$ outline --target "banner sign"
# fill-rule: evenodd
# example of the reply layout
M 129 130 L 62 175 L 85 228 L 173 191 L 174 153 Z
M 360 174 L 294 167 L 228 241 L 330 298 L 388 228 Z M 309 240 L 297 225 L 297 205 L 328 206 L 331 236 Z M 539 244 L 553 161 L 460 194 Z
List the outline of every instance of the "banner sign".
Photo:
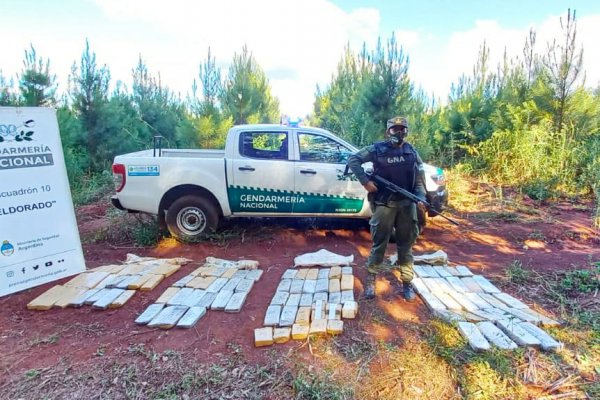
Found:
M 0 297 L 9 294 L 82 272 L 85 266 L 66 170 L 55 110 L 50 108 L 24 108 L 0 107 Z

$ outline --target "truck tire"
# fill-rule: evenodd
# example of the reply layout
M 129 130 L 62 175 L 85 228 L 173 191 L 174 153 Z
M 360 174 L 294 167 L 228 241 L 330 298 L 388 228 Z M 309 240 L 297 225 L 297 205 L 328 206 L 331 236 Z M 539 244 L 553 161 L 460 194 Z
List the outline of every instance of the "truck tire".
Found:
M 219 220 L 219 215 L 214 205 L 206 198 L 195 195 L 188 195 L 180 198 L 173 202 L 166 212 L 166 224 L 171 235 L 182 241 L 189 242 L 194 242 L 203 239 L 209 233 L 213 233 L 217 228 Z

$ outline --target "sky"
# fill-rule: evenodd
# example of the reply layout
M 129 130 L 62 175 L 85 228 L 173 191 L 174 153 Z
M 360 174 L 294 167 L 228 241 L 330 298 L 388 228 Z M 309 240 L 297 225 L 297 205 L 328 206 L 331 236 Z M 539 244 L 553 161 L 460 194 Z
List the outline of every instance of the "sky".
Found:
M 209 47 L 224 77 L 234 57 L 246 45 L 268 77 L 274 95 L 279 99 L 281 112 L 293 117 L 302 117 L 311 112 L 317 85 L 323 89 L 329 84 L 347 43 L 357 52 L 365 43 L 368 49 L 374 49 L 379 37 L 386 42 L 393 34 L 409 60 L 409 76 L 415 86 L 442 103 L 446 100 L 452 84 L 463 74 L 471 75 L 480 48 L 485 40 L 490 50 L 490 67 L 495 68 L 505 52 L 512 58 L 520 56 L 530 28 L 537 33 L 537 52 L 544 53 L 552 39 L 562 40 L 560 17 L 565 21 L 568 8 L 577 12 L 577 43 L 584 49 L 584 65 L 587 86 L 594 87 L 600 85 L 600 47 L 594 43 L 600 36 L 600 1 L 524 0 L 422 0 L 418 1 L 384 0 L 211 0 L 2 0 L 0 7 L 0 71 L 5 78 L 15 77 L 22 69 L 25 50 L 33 45 L 39 57 L 50 60 L 51 73 L 56 74 L 60 92 L 65 92 L 72 64 L 79 63 L 87 39 L 99 65 L 108 65 L 113 83 L 119 80 L 131 88 L 132 72 L 141 56 L 152 75 L 160 75 L 163 84 L 184 98 L 190 93 L 194 79 L 198 79 L 199 67 L 206 59 Z

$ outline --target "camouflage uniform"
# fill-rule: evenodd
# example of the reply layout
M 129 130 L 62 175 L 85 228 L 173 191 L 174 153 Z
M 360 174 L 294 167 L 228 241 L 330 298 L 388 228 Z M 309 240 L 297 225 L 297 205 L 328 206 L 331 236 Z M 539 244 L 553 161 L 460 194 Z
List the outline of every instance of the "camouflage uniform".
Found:
M 413 261 L 412 248 L 419 233 L 416 204 L 400 195 L 391 193 L 379 187 L 377 192 L 368 194 L 373 214 L 369 224 L 373 243 L 366 265 L 368 272 L 372 274 L 371 279 L 378 273 L 392 268 L 399 269 L 403 284 L 411 281 L 413 277 Z M 348 166 L 363 186 L 369 181 L 361 164 L 372 161 L 375 175 L 379 175 L 405 189 L 424 199 L 426 194 L 422 161 L 415 149 L 409 143 L 403 142 L 397 145 L 388 140 L 365 147 L 348 159 Z M 394 227 L 398 258 L 397 264 L 393 266 L 384 263 L 385 251 Z

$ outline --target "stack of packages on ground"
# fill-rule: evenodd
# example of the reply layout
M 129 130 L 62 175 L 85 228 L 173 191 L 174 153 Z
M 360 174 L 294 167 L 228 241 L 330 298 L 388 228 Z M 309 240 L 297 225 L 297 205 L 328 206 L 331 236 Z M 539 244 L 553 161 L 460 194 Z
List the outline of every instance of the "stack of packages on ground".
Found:
M 135 321 L 139 325 L 169 329 L 175 326 L 182 328 L 191 328 L 205 315 L 208 309 L 236 313 L 240 311 L 250 291 L 254 285 L 262 276 L 263 270 L 258 269 L 259 262 L 252 260 L 241 260 L 236 262 L 211 257 L 207 257 L 205 264 L 179 280 L 164 291 L 162 295 L 141 314 Z
M 310 335 L 334 335 L 343 333 L 343 319 L 354 319 L 358 311 L 358 305 L 354 298 L 354 278 L 352 268 L 349 264 L 353 261 L 353 256 L 345 257 L 336 255 L 325 250 L 321 250 L 315 253 L 309 253 L 295 258 L 295 267 L 308 266 L 318 266 L 326 268 L 310 268 L 288 269 L 284 273 L 269 306 L 266 311 L 263 327 L 255 329 L 255 347 L 267 346 L 276 343 L 285 343 L 291 339 L 300 340 L 306 339 Z
M 121 265 L 106 265 L 91 269 L 78 275 L 63 285 L 56 285 L 27 304 L 27 309 L 38 310 L 46 310 L 56 307 L 60 308 L 71 307 L 80 307 L 84 305 L 90 305 L 95 309 L 117 308 L 122 306 L 134 295 L 136 290 L 147 291 L 154 289 L 164 278 L 173 274 L 183 265 L 191 261 L 184 258 L 163 259 L 148 257 L 140 257 L 133 254 L 128 254 L 125 263 Z
M 424 302 L 435 315 L 448 322 L 455 324 L 462 335 L 474 350 L 488 350 L 493 345 L 502 349 L 513 349 L 519 346 L 529 346 L 540 347 L 544 350 L 555 350 L 561 347 L 561 343 L 557 341 L 539 326 L 558 326 L 558 322 L 535 311 L 519 300 L 500 290 L 483 276 L 474 274 L 465 266 L 448 266 L 446 253 L 440 251 L 433 254 L 415 257 L 415 263 L 414 270 L 416 276 L 413 280 L 413 286 Z

